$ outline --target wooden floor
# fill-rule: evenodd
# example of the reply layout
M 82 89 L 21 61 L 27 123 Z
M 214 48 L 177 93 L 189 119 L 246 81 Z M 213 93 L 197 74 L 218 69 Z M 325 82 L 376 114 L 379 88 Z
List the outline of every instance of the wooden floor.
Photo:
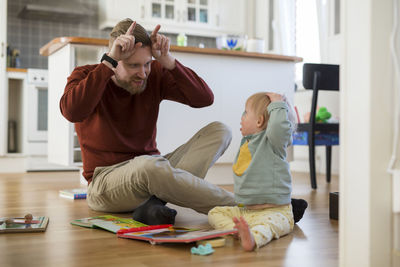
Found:
M 46 233 L 14 233 L 0 235 L 0 266 L 104 266 L 209 266 L 288 266 L 325 267 L 338 266 L 338 222 L 329 218 L 328 200 L 329 192 L 338 191 L 338 177 L 333 176 L 331 184 L 327 184 L 323 175 L 318 176 L 318 190 L 311 190 L 308 174 L 293 173 L 293 197 L 307 199 L 309 206 L 305 215 L 291 234 L 272 242 L 256 252 L 243 252 L 237 239 L 229 238 L 225 247 L 219 248 L 210 256 L 197 256 L 190 253 L 191 244 L 151 245 L 147 242 L 118 238 L 110 232 L 73 226 L 69 222 L 74 219 L 93 216 L 101 214 L 88 208 L 85 200 L 70 200 L 58 197 L 58 190 L 79 187 L 79 174 L 75 172 L 41 172 L 37 173 L 11 174 L 0 174 L 0 217 L 24 216 L 27 212 L 36 216 L 45 215 L 51 217 Z M 208 226 L 207 217 L 190 210 L 174 206 L 178 211 L 176 222 L 177 226 L 197 227 Z M 233 185 L 223 185 L 222 187 L 232 190 Z M 130 214 L 117 214 L 116 215 L 129 218 Z M 215 177 L 212 181 L 219 180 Z

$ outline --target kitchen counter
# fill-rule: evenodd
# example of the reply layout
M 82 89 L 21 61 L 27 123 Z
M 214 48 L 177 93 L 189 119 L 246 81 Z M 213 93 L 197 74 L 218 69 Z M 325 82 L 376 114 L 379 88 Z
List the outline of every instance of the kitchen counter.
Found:
M 281 55 L 250 52 L 240 51 L 224 50 L 212 48 L 185 47 L 171 45 L 170 50 L 172 52 L 184 52 L 200 54 L 231 56 L 240 57 L 268 59 L 297 62 L 301 62 L 302 58 L 293 56 L 289 56 Z M 62 48 L 68 44 L 78 44 L 100 46 L 108 46 L 108 39 L 89 38 L 81 37 L 59 37 L 54 39 L 48 43 L 40 49 L 40 54 L 44 56 L 49 56 L 55 52 Z
M 212 121 L 220 121 L 232 128 L 232 141 L 230 146 L 218 161 L 220 163 L 232 163 L 241 141 L 240 126 L 240 120 L 246 100 L 252 94 L 262 91 L 270 91 L 285 94 L 289 101 L 293 101 L 295 84 L 295 64 L 302 61 L 300 57 L 223 50 L 204 48 L 171 46 L 171 54 L 184 65 L 192 69 L 207 83 L 214 93 L 214 104 L 206 108 L 196 109 L 170 101 L 162 101 L 157 124 L 157 145 L 162 154 L 169 153 L 186 141 L 201 128 Z M 53 40 L 47 44 L 40 50 L 40 54 L 49 56 L 49 99 L 48 103 L 49 119 L 48 141 L 49 161 L 55 163 L 67 165 L 79 164 L 80 160 L 79 144 L 72 124 L 62 117 L 59 108 L 59 101 L 64 91 L 67 78 L 76 66 L 80 66 L 88 64 L 98 64 L 102 54 L 108 51 L 108 40 L 104 39 L 73 37 L 61 37 Z

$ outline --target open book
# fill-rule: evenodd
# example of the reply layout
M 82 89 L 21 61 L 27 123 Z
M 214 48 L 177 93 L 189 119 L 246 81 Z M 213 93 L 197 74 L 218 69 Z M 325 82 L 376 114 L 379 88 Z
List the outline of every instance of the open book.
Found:
M 212 230 L 208 229 L 198 230 L 182 228 L 172 227 L 167 228 L 159 229 L 145 231 L 135 232 L 131 232 L 119 234 L 117 237 L 149 241 L 151 244 L 166 243 L 188 243 L 195 242 L 201 240 L 208 239 L 237 233 L 237 229 L 229 230 Z
M 118 217 L 110 215 L 103 215 L 99 216 L 91 217 L 86 218 L 78 219 L 71 221 L 71 224 L 84 227 L 91 228 L 99 228 L 115 233 L 119 230 L 147 226 L 147 225 L 132 219 Z
M 0 234 L 2 233 L 19 232 L 43 232 L 46 230 L 49 220 L 49 218 L 45 216 L 40 216 L 42 217 L 31 217 L 32 220 L 27 221 L 25 218 L 0 218 Z

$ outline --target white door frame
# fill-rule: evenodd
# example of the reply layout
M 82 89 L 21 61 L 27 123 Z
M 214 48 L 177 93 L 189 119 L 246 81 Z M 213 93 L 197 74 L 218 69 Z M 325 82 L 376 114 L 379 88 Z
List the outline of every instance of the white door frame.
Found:
M 7 92 L 8 82 L 6 74 L 7 47 L 7 0 L 1 0 L 0 3 L 0 156 L 6 155 L 7 149 L 7 132 L 8 124 L 7 120 L 8 114 L 8 96 Z
M 365 267 L 382 266 L 391 266 L 392 213 L 391 208 L 391 180 L 387 168 L 392 154 L 393 122 L 393 117 L 387 114 L 394 114 L 393 95 L 395 91 L 393 79 L 393 68 L 390 52 L 390 35 L 392 27 L 393 0 L 341 0 L 344 41 L 344 59 L 340 71 L 341 86 L 340 157 L 340 197 L 339 242 L 339 262 L 341 267 L 361 266 Z

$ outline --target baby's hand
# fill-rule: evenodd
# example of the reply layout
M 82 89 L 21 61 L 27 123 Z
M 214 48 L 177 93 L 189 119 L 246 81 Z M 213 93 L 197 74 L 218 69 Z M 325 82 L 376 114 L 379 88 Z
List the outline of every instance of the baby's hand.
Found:
M 271 92 L 267 92 L 266 95 L 270 98 L 271 102 L 284 101 L 285 97 L 279 94 Z

